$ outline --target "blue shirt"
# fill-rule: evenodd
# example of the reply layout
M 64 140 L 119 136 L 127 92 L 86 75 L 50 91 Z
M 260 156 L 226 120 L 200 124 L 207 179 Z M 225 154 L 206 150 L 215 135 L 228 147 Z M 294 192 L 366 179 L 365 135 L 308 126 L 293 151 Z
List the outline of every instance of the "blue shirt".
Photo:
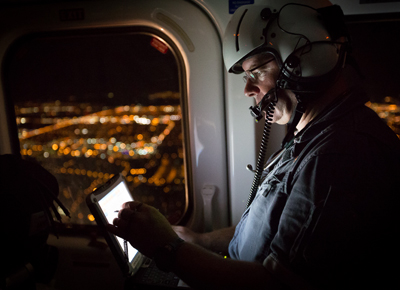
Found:
M 400 141 L 375 113 L 364 105 L 365 95 L 359 92 L 354 92 L 341 97 L 314 121 L 296 136 L 293 143 L 283 154 L 277 164 L 264 172 L 263 180 L 252 204 L 244 213 L 237 227 L 229 248 L 230 256 L 234 259 L 260 262 L 287 286 L 294 289 L 301 287 L 323 289 L 354 289 L 359 287 L 363 281 L 367 287 L 387 279 L 393 267 L 393 257 L 389 257 L 397 246 L 399 222 L 396 208 L 399 198 L 397 183 L 400 179 Z M 375 277 L 373 281 L 364 277 Z

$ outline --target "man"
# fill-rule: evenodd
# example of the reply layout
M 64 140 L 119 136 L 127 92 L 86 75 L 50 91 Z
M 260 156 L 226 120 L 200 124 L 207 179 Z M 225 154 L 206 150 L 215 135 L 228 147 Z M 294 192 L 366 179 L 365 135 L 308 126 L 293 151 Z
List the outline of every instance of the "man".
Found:
M 256 100 L 257 106 L 251 111 L 259 119 L 263 111 L 267 113 L 267 123 L 291 124 L 281 150 L 270 159 L 257 182 L 257 193 L 237 226 L 203 234 L 195 233 L 184 227 L 171 227 L 155 208 L 136 202 L 125 204 L 110 231 L 128 240 L 145 255 L 154 258 L 161 269 L 173 271 L 191 286 L 200 289 L 357 289 L 374 286 L 382 288 L 392 286 L 398 268 L 396 264 L 399 217 L 395 213 L 399 195 L 396 186 L 400 161 L 400 142 L 393 132 L 381 122 L 377 115 L 363 104 L 368 100 L 356 84 L 356 73 L 345 63 L 348 50 L 348 38 L 337 6 L 316 10 L 327 5 L 325 1 L 303 1 L 301 5 L 270 0 L 263 6 L 245 6 L 238 9 L 227 28 L 224 44 L 224 58 L 228 71 L 235 73 L 245 72 L 245 95 Z M 229 252 L 230 259 L 225 259 L 212 252 Z

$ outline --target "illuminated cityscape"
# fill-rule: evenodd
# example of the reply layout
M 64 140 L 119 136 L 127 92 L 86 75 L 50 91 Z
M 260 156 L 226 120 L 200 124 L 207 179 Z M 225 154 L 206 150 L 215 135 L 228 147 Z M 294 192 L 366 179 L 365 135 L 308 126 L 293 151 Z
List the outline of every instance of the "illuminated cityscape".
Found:
M 400 139 L 400 108 L 397 104 L 397 100 L 391 97 L 385 97 L 384 99 L 384 103 L 374 103 L 368 102 L 367 105 L 371 108 L 378 114 L 380 118 L 384 120 L 386 123 L 397 135 Z
M 79 224 L 92 224 L 95 220 L 88 210 L 85 201 L 86 196 L 110 178 L 120 172 L 125 176 L 135 199 L 157 207 L 173 223 L 178 221 L 185 212 L 186 202 L 184 156 L 180 105 L 151 106 L 129 105 L 110 108 L 98 104 L 63 102 L 57 101 L 53 103 L 23 103 L 15 106 L 22 155 L 28 159 L 33 158 L 57 177 L 60 187 L 60 199 L 70 211 L 72 218 L 63 217 L 66 223 Z M 387 97 L 384 103 L 368 103 L 399 137 L 400 135 L 400 110 L 394 99 Z M 168 92 L 152 95 L 156 98 L 169 97 L 172 93 L 176 99 L 177 93 Z
M 71 219 L 63 216 L 66 223 L 79 224 L 93 224 L 94 220 L 87 207 L 85 200 L 87 195 L 114 175 L 121 172 L 126 178 L 135 199 L 156 207 L 173 223 L 177 222 L 185 212 L 186 204 L 185 175 L 183 140 L 181 118 L 181 110 L 179 105 L 164 105 L 152 106 L 130 105 L 114 107 L 105 107 L 100 104 L 63 102 L 57 101 L 52 103 L 38 103 L 28 102 L 16 104 L 16 118 L 22 155 L 28 159 L 33 158 L 53 174 L 57 178 L 60 188 L 59 198 L 71 213 Z M 167 92 L 152 95 L 159 98 L 171 96 L 176 98 L 178 93 Z

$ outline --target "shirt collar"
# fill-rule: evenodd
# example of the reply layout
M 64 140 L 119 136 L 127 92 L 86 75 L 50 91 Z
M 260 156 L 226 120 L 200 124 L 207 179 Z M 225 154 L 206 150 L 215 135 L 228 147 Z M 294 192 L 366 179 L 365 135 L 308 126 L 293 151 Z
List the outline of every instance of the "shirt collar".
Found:
M 311 140 L 321 133 L 331 129 L 331 125 L 337 120 L 351 111 L 356 107 L 365 105 L 364 104 L 369 100 L 365 92 L 358 88 L 354 88 L 350 90 L 345 92 L 337 98 L 314 119 L 306 125 L 307 126 L 297 133 L 294 139 L 294 156 L 297 156 Z

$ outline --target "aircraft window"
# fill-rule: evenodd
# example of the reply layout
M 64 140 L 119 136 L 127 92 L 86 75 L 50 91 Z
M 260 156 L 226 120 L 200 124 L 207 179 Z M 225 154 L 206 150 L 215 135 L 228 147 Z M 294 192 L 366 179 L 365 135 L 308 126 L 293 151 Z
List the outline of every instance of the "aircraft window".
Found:
M 400 36 L 395 32 L 400 30 L 400 17 L 399 13 L 391 13 L 393 14 L 361 15 L 353 15 L 347 17 L 347 24 L 351 37 L 355 59 L 356 59 L 361 71 L 365 78 L 363 84 L 371 100 L 367 105 L 377 112 L 378 114 L 400 138 L 400 83 L 398 80 L 398 69 L 400 65 L 400 57 L 399 53 L 400 43 Z
M 60 189 L 60 199 L 71 212 L 72 218 L 63 217 L 66 223 L 86 225 L 96 224 L 85 203 L 86 196 L 116 173 L 123 172 L 135 199 L 157 207 L 173 224 L 182 219 L 188 207 L 186 160 L 184 130 L 182 121 L 184 117 L 182 67 L 182 61 L 170 43 L 150 32 L 98 33 L 89 32 L 78 34 L 68 33 L 64 35 L 38 35 L 23 38 L 15 44 L 8 54 L 4 72 L 7 96 L 14 102 L 21 156 L 26 159 L 34 159 L 58 178 Z

